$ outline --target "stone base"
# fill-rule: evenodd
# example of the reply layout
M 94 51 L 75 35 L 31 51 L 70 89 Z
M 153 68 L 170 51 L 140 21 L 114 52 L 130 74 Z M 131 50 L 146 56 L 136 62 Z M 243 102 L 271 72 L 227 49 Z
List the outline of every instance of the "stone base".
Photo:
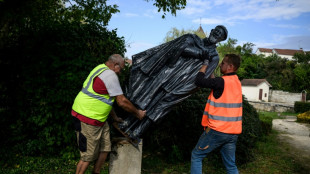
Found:
M 126 138 L 122 137 L 118 138 L 113 138 L 112 141 L 112 150 L 110 154 L 109 173 L 110 174 L 139 174 L 141 173 L 142 161 L 142 139 L 141 141 L 137 147 L 135 147 L 130 143 L 128 142 Z

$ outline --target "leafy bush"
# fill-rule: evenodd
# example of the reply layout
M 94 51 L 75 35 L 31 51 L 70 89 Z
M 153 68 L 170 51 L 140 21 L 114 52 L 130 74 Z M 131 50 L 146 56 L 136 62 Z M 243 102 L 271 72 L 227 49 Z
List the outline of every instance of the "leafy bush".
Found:
M 70 113 L 72 104 L 75 97 L 81 88 L 83 82 L 92 68 L 101 63 L 104 63 L 110 54 L 117 53 L 123 54 L 125 50 L 124 39 L 117 36 L 115 30 L 109 31 L 105 28 L 97 25 L 73 23 L 55 23 L 52 25 L 41 25 L 35 32 L 31 29 L 25 29 L 13 44 L 7 45 L 0 49 L 1 56 L 0 69 L 6 69 L 6 75 L 0 83 L 0 89 L 6 92 L 0 97 L 5 99 L 0 108 L 6 108 L 1 114 L 1 124 L 8 128 L 5 132 L 0 132 L 6 137 L 14 137 L 8 138 L 7 144 L 16 144 L 22 153 L 27 154 L 35 154 L 46 153 L 44 154 L 58 153 L 75 143 L 75 136 L 71 121 Z
M 272 128 L 272 124 L 273 116 L 272 116 L 268 114 L 268 115 L 262 112 L 260 113 L 259 114 L 259 118 L 261 121 L 261 125 L 263 133 L 263 135 L 267 135 L 271 132 Z
M 297 115 L 297 121 L 300 122 L 306 123 L 310 123 L 310 110 L 308 111 Z
M 154 152 L 161 152 L 162 154 L 166 154 L 168 161 L 176 161 L 189 160 L 191 155 L 192 150 L 196 144 L 203 130 L 201 123 L 202 114 L 207 100 L 207 97 L 210 91 L 207 89 L 200 89 L 200 90 L 174 108 L 164 119 L 161 123 L 155 125 L 147 131 L 144 137 L 144 149 Z M 243 131 L 238 140 L 237 147 L 237 162 L 242 163 L 249 161 L 252 157 L 251 150 L 254 146 L 256 141 L 262 136 L 263 130 L 262 132 L 261 122 L 255 109 L 244 98 L 243 103 Z M 213 159 L 214 164 L 221 163 L 221 158 L 216 151 L 207 156 L 208 158 Z
M 237 146 L 236 156 L 237 162 L 242 163 L 244 163 L 250 161 L 253 157 L 252 151 L 251 150 L 255 145 L 256 142 L 263 136 L 263 132 L 265 132 L 262 127 L 262 123 L 259 118 L 259 116 L 256 110 L 253 106 L 249 104 L 247 100 L 243 97 L 243 117 L 242 122 L 243 120 L 242 128 L 243 126 L 242 134 L 239 136 Z
M 162 152 L 167 157 L 167 161 L 181 161 L 185 158 L 190 160 L 191 150 L 196 144 L 200 135 L 204 128 L 200 125 L 203 110 L 205 105 L 206 97 L 208 95 L 209 91 L 205 89 L 202 89 L 198 92 L 197 92 L 187 99 L 178 105 L 169 113 L 158 123 L 151 126 L 149 130 L 145 133 L 144 138 L 144 146 L 146 150 Z
M 294 107 L 294 111 L 297 113 L 302 113 L 310 110 L 310 102 L 297 102 L 299 101 L 295 102 Z

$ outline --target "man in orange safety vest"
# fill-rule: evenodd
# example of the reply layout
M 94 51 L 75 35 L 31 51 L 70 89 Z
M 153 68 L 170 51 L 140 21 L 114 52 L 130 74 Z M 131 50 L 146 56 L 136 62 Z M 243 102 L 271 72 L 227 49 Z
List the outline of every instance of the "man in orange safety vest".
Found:
M 204 78 L 205 73 L 209 63 L 209 59 L 206 59 L 198 74 L 197 73 L 195 84 L 200 87 L 212 89 L 207 101 L 203 115 L 201 124 L 205 128 L 196 146 L 192 151 L 191 160 L 191 174 L 202 174 L 202 160 L 212 151 L 220 147 L 220 152 L 222 156 L 222 159 L 228 174 L 237 174 L 238 170 L 235 161 L 235 153 L 238 136 L 242 131 L 242 95 L 241 84 L 236 73 L 240 65 L 241 58 L 237 55 L 233 54 L 226 54 L 220 65 L 220 70 L 223 75 L 224 76 L 215 78 L 213 74 L 208 79 Z

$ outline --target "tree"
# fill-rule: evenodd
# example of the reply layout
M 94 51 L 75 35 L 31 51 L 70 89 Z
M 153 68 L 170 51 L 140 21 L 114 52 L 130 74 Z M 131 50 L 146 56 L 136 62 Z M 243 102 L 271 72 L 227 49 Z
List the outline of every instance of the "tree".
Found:
M 218 51 L 221 58 L 222 58 L 226 55 L 224 54 L 230 54 L 234 53 L 238 54 L 239 53 L 236 49 L 236 45 L 238 40 L 236 39 L 230 38 L 229 37 L 227 41 L 223 43 L 219 43 L 218 48 L 217 46 L 217 51 Z
M 250 54 L 246 53 L 246 54 L 240 56 L 242 57 L 242 61 L 239 69 L 237 73 L 238 74 L 240 79 L 258 79 L 265 78 L 266 76 L 265 69 L 265 65 L 262 57 L 254 54 Z
M 1 137 L 6 141 L 0 145 L 2 147 L 12 147 L 24 154 L 39 154 L 43 152 L 47 154 L 60 153 L 65 153 L 65 147 L 74 147 L 69 145 L 74 143 L 73 129 L 71 124 L 70 109 L 75 96 L 80 89 L 83 82 L 90 70 L 99 63 L 103 63 L 112 53 L 125 53 L 124 39 L 117 36 L 116 30 L 108 31 L 104 26 L 104 22 L 110 19 L 98 17 L 98 15 L 111 15 L 114 11 L 102 1 L 94 4 L 89 4 L 90 0 L 76 9 L 64 6 L 62 1 L 46 0 L 32 1 L 28 0 L 22 1 L 13 0 L 0 2 L 1 24 L 0 67 L 7 75 L 1 74 L 0 89 L 3 93 L 0 97 L 0 109 L 1 119 L 0 124 L 4 131 L 0 132 Z M 91 13 L 87 13 L 90 9 Z
M 305 64 L 309 64 L 310 62 L 310 52 L 306 52 L 304 55 L 304 53 L 300 54 L 302 53 L 296 53 L 293 57 L 293 59 L 297 61 L 298 63 Z
M 294 90 L 292 87 L 292 83 L 294 80 L 295 76 L 293 72 L 296 63 L 284 58 L 280 57 L 275 54 L 274 55 L 266 57 L 264 60 L 265 64 L 265 68 L 264 69 L 266 73 L 265 77 L 271 85 L 272 85 L 273 89 L 280 90 L 282 90 L 294 92 Z
M 295 89 L 297 93 L 303 90 L 306 90 L 309 95 L 310 91 L 310 53 L 308 52 L 304 54 L 295 54 L 293 57 L 298 63 L 293 71 L 296 78 L 295 79 L 292 84 L 293 89 Z
M 168 0 L 154 0 L 156 1 L 152 4 L 158 8 L 158 12 L 162 11 L 161 10 L 165 13 L 162 16 L 162 18 L 165 18 L 166 12 L 171 12 L 171 14 L 175 16 L 176 15 L 176 11 L 179 10 L 184 9 L 186 5 L 186 0 L 172 0 L 174 1 Z M 152 0 L 144 0 L 148 2 Z
M 248 56 L 252 55 L 253 49 L 253 48 L 255 45 L 255 44 L 248 42 L 244 44 L 242 45 L 244 46 L 242 46 L 240 54 L 242 54 L 244 56 Z
M 162 152 L 168 156 L 167 160 L 184 160 L 184 158 L 190 159 L 190 154 L 192 149 L 195 145 L 203 129 L 200 125 L 203 110 L 205 106 L 205 102 L 211 90 L 210 89 L 202 88 L 196 92 L 190 97 L 178 105 L 165 117 L 163 122 L 156 126 L 153 130 L 146 132 L 146 136 L 144 138 L 145 142 L 144 147 L 151 149 L 155 149 Z M 245 100 L 243 100 L 244 112 L 243 124 L 244 132 L 240 137 L 240 141 L 238 144 L 237 153 L 240 154 L 238 161 L 244 162 L 248 161 L 251 156 L 250 148 L 254 146 L 255 143 L 262 134 L 260 122 L 256 110 Z M 179 30 L 175 28 L 168 32 L 164 40 L 169 41 L 188 33 L 193 33 L 196 31 L 190 30 Z M 227 43 L 223 43 L 219 50 L 220 54 L 224 55 L 221 51 L 226 50 L 225 54 L 229 53 L 236 52 L 235 45 L 237 41 L 234 39 L 229 39 Z M 213 163 L 218 163 L 221 157 L 212 155 Z
M 173 40 L 183 35 L 188 34 L 196 34 L 198 36 L 203 39 L 206 36 L 202 35 L 199 31 L 197 31 L 190 29 L 187 30 L 183 29 L 180 30 L 174 27 L 175 28 L 173 28 L 169 31 L 166 33 L 165 39 L 164 37 L 164 42 L 168 42 Z
M 109 31 L 106 27 L 113 14 L 119 12 L 117 5 L 107 5 L 107 0 L 0 0 L 0 69 L 6 72 L 1 74 L 0 88 L 2 92 L 0 96 L 0 111 L 1 117 L 0 124 L 2 129 L 0 135 L 5 142 L 0 143 L 1 149 L 11 147 L 23 154 L 62 154 L 67 153 L 69 147 L 74 147 L 74 135 L 71 123 L 70 111 L 72 103 L 84 80 L 91 69 L 98 64 L 103 62 L 113 53 L 123 54 L 125 50 L 124 38 L 117 36 L 116 29 Z M 153 4 L 165 13 L 170 11 L 174 16 L 177 10 L 184 8 L 186 1 L 157 1 Z M 72 4 L 66 7 L 66 3 Z

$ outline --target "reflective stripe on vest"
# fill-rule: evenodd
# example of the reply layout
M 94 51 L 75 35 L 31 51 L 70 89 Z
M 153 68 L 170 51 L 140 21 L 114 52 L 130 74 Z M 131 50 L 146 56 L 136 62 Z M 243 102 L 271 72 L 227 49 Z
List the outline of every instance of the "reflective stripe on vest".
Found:
M 88 91 L 87 90 L 86 88 L 82 88 L 81 92 L 82 92 L 90 97 L 97 99 L 111 106 L 112 106 L 114 102 L 110 99 L 112 98 L 108 99 L 107 99 L 103 97 L 96 95 L 93 94 Z
M 208 119 L 209 118 L 213 120 L 225 121 L 229 122 L 240 121 L 242 120 L 242 116 L 232 117 L 228 117 L 222 116 L 212 115 L 210 114 L 206 111 L 204 111 L 204 115 L 208 115 Z
M 78 113 L 89 118 L 97 120 L 101 122 L 103 122 L 107 119 L 110 112 L 112 108 L 112 106 L 114 102 L 114 97 L 111 97 L 107 94 L 99 94 L 94 91 L 92 87 L 93 82 L 94 78 L 101 74 L 104 71 L 108 69 L 108 68 L 105 64 L 101 64 L 94 68 L 90 73 L 85 81 L 84 81 L 82 90 L 79 93 L 76 97 L 74 103 L 72 107 L 73 110 Z
M 209 96 L 206 105 L 201 124 L 205 127 L 210 127 L 210 128 L 220 132 L 232 134 L 240 134 L 242 131 L 242 95 L 241 84 L 236 74 L 229 76 L 223 76 L 224 82 L 224 89 L 222 95 L 216 100 L 213 95 L 213 89 Z
M 216 103 L 210 100 L 208 100 L 207 103 L 211 103 L 209 104 L 215 107 L 219 107 L 232 108 L 237 108 L 242 107 L 242 103 Z
M 108 69 L 109 68 L 106 67 L 98 69 L 91 77 L 90 77 L 88 82 L 87 83 L 86 87 L 81 90 L 82 92 L 90 97 L 97 99 L 111 106 L 113 105 L 113 100 L 112 102 L 111 98 L 107 99 L 98 95 L 96 95 L 88 91 L 88 89 L 95 75 L 99 73 L 100 71 Z

